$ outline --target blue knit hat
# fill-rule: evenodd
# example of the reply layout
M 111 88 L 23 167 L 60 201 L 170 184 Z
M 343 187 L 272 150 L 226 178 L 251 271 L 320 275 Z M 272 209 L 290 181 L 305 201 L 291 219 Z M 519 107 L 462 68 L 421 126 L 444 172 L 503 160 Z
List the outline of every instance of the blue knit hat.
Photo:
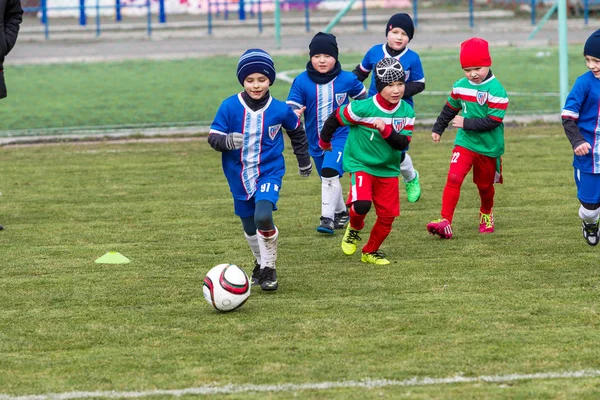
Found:
M 249 49 L 242 54 L 242 55 L 239 59 L 237 69 L 237 76 L 240 83 L 243 86 L 246 77 L 254 73 L 260 73 L 266 76 L 270 81 L 271 86 L 274 82 L 276 77 L 276 73 L 273 60 L 267 52 L 261 49 Z
M 593 33 L 589 37 L 585 43 L 583 52 L 584 56 L 587 55 L 600 59 L 600 28 Z

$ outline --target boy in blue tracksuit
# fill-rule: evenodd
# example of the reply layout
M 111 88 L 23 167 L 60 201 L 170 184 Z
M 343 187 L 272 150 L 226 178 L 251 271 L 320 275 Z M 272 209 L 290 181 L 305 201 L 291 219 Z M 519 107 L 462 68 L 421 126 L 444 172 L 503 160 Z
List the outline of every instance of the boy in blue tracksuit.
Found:
M 583 237 L 590 246 L 596 246 L 598 242 L 600 207 L 600 65 L 600 28 L 588 38 L 585 44 L 583 53 L 588 71 L 577 79 L 567 98 L 561 115 L 564 130 L 571 144 L 574 153 L 573 166 L 578 198 L 580 203 L 579 214 L 582 221 L 582 229 Z
M 268 53 L 260 49 L 249 49 L 240 57 L 237 69 L 237 77 L 245 91 L 225 99 L 222 103 L 211 126 L 208 141 L 215 150 L 222 152 L 222 166 L 234 200 L 234 212 L 241 220 L 246 239 L 255 257 L 255 267 L 252 274 L 252 284 L 261 286 L 262 290 L 269 291 L 278 289 L 276 270 L 278 228 L 274 224 L 272 214 L 276 207 L 285 170 L 285 164 L 283 155 L 284 143 L 282 128 L 286 130 L 292 144 L 298 163 L 300 176 L 309 176 L 312 168 L 305 134 L 298 117 L 287 104 L 270 97 L 269 88 L 275 80 L 276 74 L 273 61 Z
M 347 212 L 340 182 L 340 178 L 344 173 L 342 165 L 343 151 L 348 132 L 348 127 L 341 127 L 336 131 L 332 141 L 333 151 L 324 153 L 318 146 L 320 132 L 326 119 L 341 106 L 348 103 L 350 98 L 355 99 L 366 97 L 366 89 L 353 73 L 342 70 L 338 58 L 338 49 L 335 35 L 319 32 L 314 37 L 309 46 L 309 52 L 310 58 L 305 71 L 296 77 L 291 87 L 287 102 L 296 112 L 299 116 L 304 113 L 305 129 L 309 145 L 309 150 L 321 179 L 322 193 L 322 201 L 320 223 L 316 230 L 321 233 L 333 235 L 335 229 L 343 228 L 349 217 Z
M 413 96 L 425 90 L 425 78 L 421 60 L 417 53 L 407 47 L 414 35 L 414 25 L 410 16 L 405 13 L 397 13 L 390 18 L 386 26 L 386 43 L 378 44 L 369 49 L 361 62 L 353 71 L 361 81 L 365 81 L 379 60 L 389 57 L 399 60 L 405 72 L 405 93 L 402 99 L 414 108 Z M 408 202 L 416 202 L 420 198 L 421 190 L 418 173 L 414 167 L 410 155 L 404 151 L 401 163 L 401 174 L 404 179 Z M 373 72 L 371 85 L 367 96 L 371 97 L 378 94 L 375 83 L 375 75 Z

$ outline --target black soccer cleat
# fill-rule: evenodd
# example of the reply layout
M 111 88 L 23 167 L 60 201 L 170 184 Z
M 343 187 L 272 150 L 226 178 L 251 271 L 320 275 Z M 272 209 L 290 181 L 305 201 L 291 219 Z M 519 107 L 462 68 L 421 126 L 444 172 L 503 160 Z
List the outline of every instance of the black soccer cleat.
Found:
M 278 289 L 278 284 L 276 272 L 277 271 L 273 268 L 266 267 L 261 270 L 260 277 L 260 286 L 263 291 L 274 291 Z
M 317 232 L 332 235 L 334 234 L 334 220 L 330 218 L 325 217 L 321 217 L 320 220 L 320 225 L 316 228 Z
M 335 214 L 334 219 L 334 229 L 344 229 L 346 224 L 349 220 L 349 214 L 347 211 L 343 211 Z
M 260 270 L 260 265 L 255 259 L 254 264 L 254 268 L 252 272 L 251 278 L 251 282 L 252 286 L 255 286 L 260 284 L 260 276 L 261 268 Z
M 594 224 L 587 224 L 582 221 L 582 232 L 583 236 L 587 243 L 591 246 L 595 246 L 598 244 L 599 240 L 598 234 L 599 230 L 599 220 Z

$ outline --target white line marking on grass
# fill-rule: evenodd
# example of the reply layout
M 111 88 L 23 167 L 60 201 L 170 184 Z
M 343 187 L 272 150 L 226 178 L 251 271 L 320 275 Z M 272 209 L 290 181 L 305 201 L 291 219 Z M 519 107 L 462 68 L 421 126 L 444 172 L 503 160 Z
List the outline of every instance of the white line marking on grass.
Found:
M 404 380 L 368 379 L 357 381 L 347 381 L 295 384 L 265 385 L 242 385 L 230 384 L 222 386 L 209 385 L 193 388 L 170 390 L 133 391 L 124 392 L 110 391 L 53 393 L 38 395 L 13 396 L 6 394 L 0 394 L 0 400 L 64 400 L 86 398 L 136 398 L 163 395 L 177 396 L 190 395 L 208 395 L 259 392 L 287 392 L 309 390 L 324 390 L 340 388 L 352 388 L 359 387 L 368 389 L 395 386 L 404 387 L 483 382 L 490 383 L 499 383 L 528 380 L 579 378 L 591 378 L 600 377 L 600 370 L 583 370 L 579 371 L 552 372 L 528 374 L 515 374 L 471 377 L 457 376 L 444 378 L 416 377 Z

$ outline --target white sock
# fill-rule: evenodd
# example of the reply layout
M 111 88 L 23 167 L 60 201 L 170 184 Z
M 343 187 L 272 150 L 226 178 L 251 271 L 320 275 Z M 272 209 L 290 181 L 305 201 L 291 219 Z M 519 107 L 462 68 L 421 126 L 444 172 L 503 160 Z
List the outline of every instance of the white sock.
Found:
M 338 176 L 338 178 L 337 183 L 339 187 L 338 191 L 338 195 L 335 209 L 335 213 L 345 212 L 347 209 L 344 197 L 343 190 Z
M 412 180 L 416 177 L 416 172 L 413 165 L 412 160 L 408 153 L 405 153 L 405 157 L 401 164 L 400 163 L 401 174 L 405 182 L 408 182 Z
M 589 210 L 585 208 L 582 206 L 580 206 L 579 213 L 580 218 L 587 224 L 595 224 L 598 220 L 600 213 L 600 208 L 595 210 Z
M 339 177 L 335 177 L 329 178 L 322 177 L 322 208 L 321 217 L 327 218 L 334 219 L 335 211 L 339 194 L 338 189 L 341 191 L 341 186 L 339 182 Z
M 258 243 L 260 249 L 261 261 L 261 269 L 267 267 L 275 269 L 275 267 L 277 256 L 277 246 L 278 230 L 279 229 L 275 228 L 275 234 L 271 236 L 266 237 L 261 234 L 261 231 L 257 231 L 257 235 Z
M 256 234 L 251 236 L 244 232 L 244 234 L 253 254 L 256 260 L 259 265 L 261 264 L 261 256 L 259 244 L 258 239 L 258 235 Z

